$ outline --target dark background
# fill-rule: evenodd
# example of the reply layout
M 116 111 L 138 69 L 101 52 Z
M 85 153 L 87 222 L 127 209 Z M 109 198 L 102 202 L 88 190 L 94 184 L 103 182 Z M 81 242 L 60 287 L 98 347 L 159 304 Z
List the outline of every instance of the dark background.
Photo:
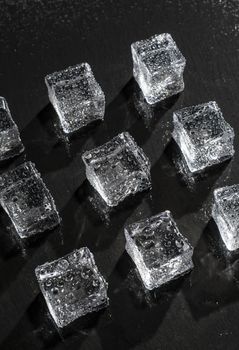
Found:
M 29 244 L 19 241 L 1 212 L 0 237 L 0 349 L 59 349 L 120 350 L 235 349 L 239 349 L 239 254 L 228 254 L 220 240 L 216 227 L 210 220 L 212 192 L 215 187 L 239 182 L 238 122 L 239 106 L 238 92 L 239 82 L 239 0 L 146 0 L 111 0 L 106 1 L 72 0 L 1 0 L 0 5 L 0 95 L 6 97 L 13 116 L 19 127 L 26 150 L 25 155 L 3 165 L 1 172 L 27 159 L 34 161 L 53 195 L 63 220 L 61 227 Z M 109 282 L 110 307 L 80 320 L 63 332 L 58 332 L 51 320 L 34 276 L 34 268 L 38 265 L 61 256 L 85 244 L 93 251 L 99 268 Z M 154 292 L 145 292 L 135 273 L 133 265 L 124 250 L 123 224 L 166 210 L 171 210 L 181 230 L 195 247 L 194 258 L 195 267 L 191 274 L 181 278 Z M 111 213 L 104 208 L 86 181 L 81 156 L 83 151 L 103 143 L 123 130 L 128 130 L 145 151 L 152 163 L 152 191 L 131 198 Z M 172 112 L 180 107 L 209 101 L 216 100 L 222 109 L 226 120 L 234 127 L 236 153 L 233 160 L 215 168 L 196 180 L 180 173 L 180 163 L 175 145 L 171 142 Z M 46 74 L 86 60 L 91 66 L 106 95 L 107 104 L 105 120 L 78 133 L 69 141 L 57 130 L 54 110 L 49 104 L 44 78 Z M 131 43 L 161 32 L 170 32 L 187 60 L 185 75 L 185 92 L 152 109 L 145 105 L 132 78 Z

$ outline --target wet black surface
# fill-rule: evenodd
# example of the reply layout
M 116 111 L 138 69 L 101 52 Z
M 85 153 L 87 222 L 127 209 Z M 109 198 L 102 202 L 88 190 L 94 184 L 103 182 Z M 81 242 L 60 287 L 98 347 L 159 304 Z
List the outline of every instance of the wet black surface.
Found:
M 5 215 L 1 212 L 0 221 L 0 349 L 92 349 L 96 350 L 129 349 L 174 349 L 239 349 L 238 323 L 239 319 L 239 253 L 229 254 L 218 236 L 217 228 L 210 219 L 212 191 L 215 187 L 239 182 L 238 116 L 239 110 L 238 90 L 239 34 L 239 9 L 237 0 L 186 0 L 144 1 L 28 0 L 2 0 L 0 16 L 0 95 L 6 97 L 15 120 L 19 126 L 27 152 L 13 161 L 2 164 L 1 171 L 17 165 L 25 159 L 34 161 L 54 197 L 63 220 L 61 227 L 28 244 L 21 242 L 13 232 Z M 63 332 L 59 332 L 52 322 L 34 276 L 34 267 L 86 245 L 93 251 L 99 268 L 109 282 L 110 307 L 80 320 Z M 166 209 L 171 210 L 181 230 L 195 247 L 194 259 L 195 267 L 191 274 L 183 277 L 154 292 L 148 292 L 143 289 L 132 264 L 124 249 L 123 226 L 140 218 L 155 214 Z M 153 189 L 128 200 L 111 212 L 105 207 L 86 181 L 81 155 L 84 151 L 101 144 L 125 129 L 129 131 L 151 160 Z M 172 112 L 181 107 L 204 102 L 215 99 L 223 111 L 225 118 L 235 129 L 235 157 L 230 161 L 215 168 L 195 179 L 184 173 L 175 144 L 171 140 Z M 55 113 L 48 100 L 44 77 L 48 73 L 83 61 L 89 62 L 106 95 L 107 103 L 105 122 L 92 125 L 67 140 L 59 130 Z M 146 106 L 132 78 L 132 66 L 130 48 L 131 42 L 162 32 L 170 32 L 187 60 L 185 75 L 185 92 L 154 107 Z

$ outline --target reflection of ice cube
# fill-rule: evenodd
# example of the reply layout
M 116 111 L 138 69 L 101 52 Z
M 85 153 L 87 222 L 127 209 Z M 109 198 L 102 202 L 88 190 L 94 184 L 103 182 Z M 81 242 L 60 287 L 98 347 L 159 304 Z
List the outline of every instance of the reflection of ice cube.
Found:
M 200 171 L 212 165 L 217 164 L 233 156 L 234 152 L 233 142 L 234 136 L 234 132 L 230 125 L 224 119 L 221 111 L 216 102 L 210 102 L 196 106 L 187 107 L 175 112 L 173 116 L 174 128 L 172 135 L 175 140 L 178 144 L 184 156 L 188 166 L 191 172 L 195 172 Z
M 111 217 L 112 212 L 113 214 L 114 208 L 115 207 L 111 207 L 107 205 L 107 204 L 102 198 L 96 190 L 92 187 L 91 186 L 90 192 L 88 198 L 88 200 L 91 205 L 91 206 L 96 213 L 98 215 L 105 225 L 107 225 L 110 223 Z
M 206 175 L 207 174 L 203 172 L 199 173 L 195 173 L 191 172 L 183 155 L 180 149 L 176 143 L 172 140 L 170 144 L 170 150 L 169 148 L 170 154 L 170 159 L 171 159 L 176 170 L 181 179 L 182 183 L 185 184 L 190 191 L 195 191 L 197 183 L 199 183 Z
M 135 87 L 135 92 L 134 90 L 133 98 L 134 106 L 137 111 L 139 115 L 144 121 L 147 127 L 149 125 L 155 114 L 156 107 L 153 105 L 148 104 L 144 97 L 142 90 L 138 87 L 139 88 Z
M 148 219 L 142 220 L 133 224 L 126 226 L 125 230 L 126 244 L 126 250 L 136 265 L 146 288 L 151 289 L 156 288 L 180 275 L 185 273 L 193 267 L 192 259 L 193 249 L 184 236 L 179 231 L 176 224 L 169 211 L 165 211 Z
M 148 39 L 135 42 L 131 46 L 133 61 L 133 71 L 134 77 L 138 83 L 148 103 L 152 104 L 176 94 L 180 92 L 184 89 L 183 72 L 185 67 L 186 61 L 176 45 L 170 34 L 164 33 L 165 34 L 155 35 Z
M 212 213 L 212 215 L 219 229 L 222 238 L 226 246 L 230 250 L 235 250 L 239 248 L 239 185 L 233 185 L 216 189 L 214 192 L 214 203 Z
M 15 156 L 23 152 L 24 148 L 24 147 L 21 141 L 17 125 L 16 125 L 11 116 L 11 114 L 7 103 L 5 99 L 6 98 L 0 97 L 0 140 L 1 138 L 0 145 L 0 160 L 4 160 Z
M 114 206 L 131 194 L 134 194 L 139 191 L 142 191 L 150 187 L 150 166 L 148 158 L 145 155 L 140 147 L 138 147 L 134 140 L 128 132 L 124 132 L 115 137 L 110 141 L 101 146 L 83 154 L 83 160 L 86 166 L 86 175 L 89 181 L 109 206 Z
M 49 98 L 58 114 L 63 129 L 65 133 L 71 133 L 90 123 L 95 120 L 104 118 L 105 104 L 105 97 L 101 88 L 95 79 L 90 66 L 86 62 L 78 65 L 69 67 L 63 70 L 47 75 L 45 81 L 48 88 Z
M 107 289 L 108 285 L 99 271 L 95 263 L 93 255 L 89 250 L 90 249 L 84 247 L 73 252 L 55 261 L 49 262 L 37 267 L 35 271 L 40 287 L 46 301 L 51 314 L 58 327 L 63 327 L 78 318 L 90 312 L 98 310 L 108 305 Z
M 39 232 L 54 228 L 60 221 L 58 213 L 56 209 L 54 201 L 52 197 L 35 167 L 35 165 L 31 162 L 26 162 L 12 170 L 7 172 L 0 176 L 0 203 L 10 218 L 17 232 L 21 238 L 26 238 Z

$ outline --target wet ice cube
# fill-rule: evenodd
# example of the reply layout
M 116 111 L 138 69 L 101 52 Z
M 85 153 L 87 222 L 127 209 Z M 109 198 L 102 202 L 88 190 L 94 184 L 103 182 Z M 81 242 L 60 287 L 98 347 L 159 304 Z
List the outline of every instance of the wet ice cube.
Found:
M 184 57 L 179 50 L 171 35 L 167 33 L 152 36 L 148 39 L 135 42 L 131 46 L 133 61 L 133 74 L 135 79 L 138 83 L 144 95 L 146 100 L 149 104 L 153 104 L 159 101 L 181 92 L 184 88 L 183 73 L 185 67 L 186 61 Z
M 145 287 L 150 290 L 156 288 L 173 279 L 189 271 L 193 266 L 192 259 L 193 249 L 186 238 L 179 232 L 178 228 L 169 211 L 166 211 L 149 218 L 129 225 L 125 227 L 126 249 L 134 262 L 140 274 Z
M 26 238 L 35 234 L 52 228 L 59 224 L 60 220 L 54 201 L 50 193 L 46 187 L 39 173 L 32 162 L 25 162 L 14 169 L 5 173 L 0 176 L 0 202 L 3 208 L 9 216 L 17 232 L 21 238 Z
M 105 102 L 105 97 L 103 92 L 96 80 L 89 64 L 87 63 L 82 63 L 48 75 L 46 76 L 45 80 L 48 90 L 49 98 L 59 116 L 61 125 L 65 133 L 70 133 L 75 131 L 98 119 L 104 120 Z
M 13 120 L 8 106 L 7 102 L 4 97 L 0 97 L 0 161 L 3 160 L 14 157 L 24 151 L 24 147 L 21 141 L 19 131 L 17 126 Z
M 107 289 L 108 285 L 99 271 L 95 263 L 93 255 L 87 247 L 72 251 L 73 252 L 55 261 L 49 262 L 37 267 L 35 271 L 40 287 L 51 314 L 58 327 L 63 327 L 78 318 L 90 312 L 96 311 L 108 305 Z
M 209 102 L 195 106 L 187 107 L 173 113 L 173 117 L 174 129 L 172 135 L 179 146 L 184 156 L 190 171 L 192 172 L 196 172 L 218 163 L 222 162 L 233 156 L 234 152 L 233 142 L 234 138 L 234 132 L 231 126 L 226 122 L 220 109 L 215 101 Z
M 221 237 L 229 251 L 235 250 L 239 248 L 239 185 L 233 185 L 216 189 L 214 192 L 214 202 L 213 206 L 212 215 L 218 227 Z
M 91 184 L 99 193 L 106 203 L 110 206 L 115 206 L 129 195 L 146 189 L 150 187 L 150 164 L 142 149 L 137 145 L 131 135 L 127 132 L 123 132 L 105 144 L 92 150 L 88 151 L 83 154 L 83 160 L 86 166 L 86 176 Z

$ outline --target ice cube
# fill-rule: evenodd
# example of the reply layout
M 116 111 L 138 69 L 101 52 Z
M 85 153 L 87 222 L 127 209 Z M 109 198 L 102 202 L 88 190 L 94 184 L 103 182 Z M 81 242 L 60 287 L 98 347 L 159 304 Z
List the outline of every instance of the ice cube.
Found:
M 133 61 L 133 75 L 142 90 L 146 100 L 149 104 L 153 104 L 178 93 L 184 89 L 183 72 L 185 67 L 186 61 L 176 45 L 170 34 L 166 33 L 152 36 L 148 39 L 135 42 L 131 46 Z
M 78 318 L 90 312 L 98 310 L 108 305 L 107 289 L 108 285 L 99 271 L 95 263 L 93 255 L 88 248 L 84 247 L 77 250 L 55 261 L 49 262 L 37 267 L 35 271 L 41 290 L 48 306 L 50 312 L 54 320 L 58 327 L 63 327 Z
M 7 102 L 4 97 L 0 97 L 0 161 L 8 159 L 13 157 L 19 154 L 24 151 L 24 147 L 21 141 L 19 131 L 17 126 L 13 120 L 8 106 Z
M 126 249 L 134 262 L 139 272 L 145 287 L 150 290 L 156 288 L 186 272 L 193 268 L 192 256 L 193 254 L 193 249 L 186 238 L 180 233 L 176 224 L 169 210 L 162 213 L 129 225 L 125 227 Z
M 110 141 L 101 146 L 89 151 L 85 152 L 82 157 L 86 167 L 86 176 L 91 184 L 99 193 L 106 203 L 110 206 L 115 206 L 129 195 L 149 188 L 151 184 L 150 177 L 150 164 L 142 149 L 138 147 L 131 135 L 127 132 L 123 132 L 115 137 Z
M 239 248 L 239 184 L 236 185 L 228 186 L 216 189 L 214 192 L 214 202 L 213 206 L 212 215 L 218 227 L 221 237 L 229 251 L 235 250 Z
M 225 120 L 220 109 L 215 101 L 209 102 L 195 106 L 187 107 L 173 113 L 173 117 L 174 129 L 172 135 L 179 146 L 184 156 L 190 171 L 193 172 L 197 172 L 215 164 L 222 162 L 233 156 L 234 152 L 233 142 L 234 138 L 234 132 L 232 128 Z
M 59 224 L 60 220 L 54 201 L 49 191 L 46 187 L 39 173 L 32 162 L 25 162 L 14 169 L 5 173 L 0 176 L 0 202 L 3 208 L 9 216 L 17 232 L 21 238 L 27 238 L 39 232 L 54 228 L 55 226 Z
M 63 70 L 47 75 L 45 80 L 48 90 L 49 98 L 56 111 L 57 112 L 64 132 L 69 133 L 73 132 L 94 121 L 99 119 L 104 120 L 105 102 L 105 97 L 103 92 L 97 81 L 96 81 L 90 66 L 88 63 L 82 63 L 77 65 L 69 67 Z

